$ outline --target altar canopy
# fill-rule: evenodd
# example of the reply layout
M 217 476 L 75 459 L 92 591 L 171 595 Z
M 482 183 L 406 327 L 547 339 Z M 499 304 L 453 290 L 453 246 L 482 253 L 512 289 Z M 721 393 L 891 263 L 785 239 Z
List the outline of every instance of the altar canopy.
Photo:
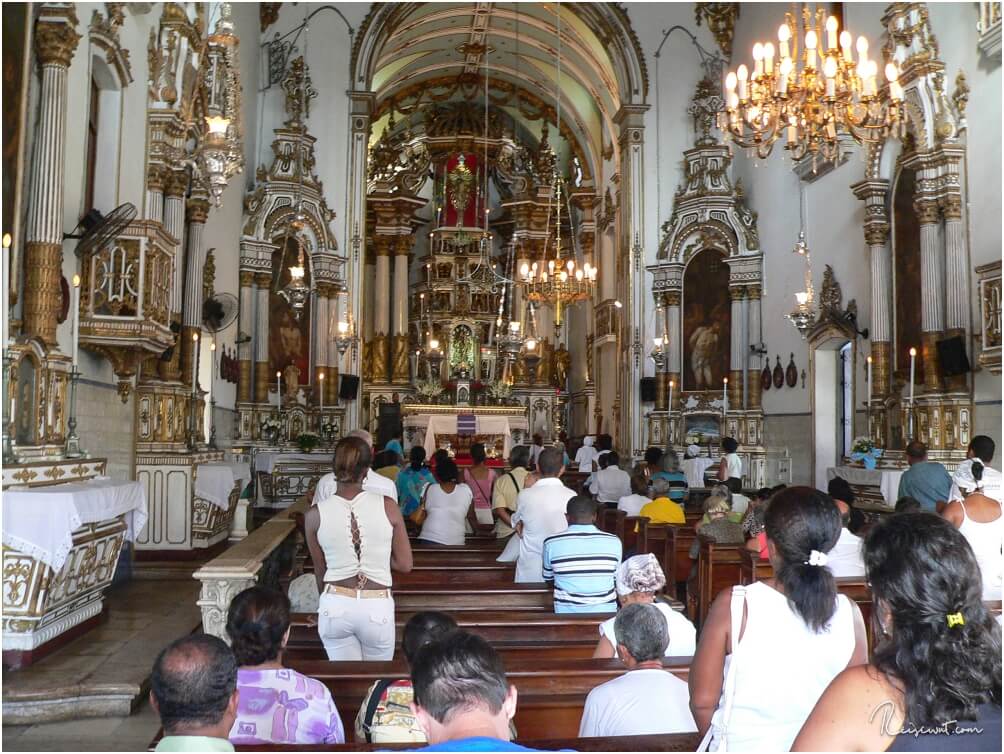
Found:
M 125 514 L 126 538 L 133 542 L 146 524 L 148 513 L 146 491 L 140 482 L 112 480 L 106 477 L 100 477 L 89 481 L 23 490 L 9 489 L 3 492 L 3 544 L 32 556 L 59 572 L 73 546 L 73 532 L 83 525 L 107 521 Z

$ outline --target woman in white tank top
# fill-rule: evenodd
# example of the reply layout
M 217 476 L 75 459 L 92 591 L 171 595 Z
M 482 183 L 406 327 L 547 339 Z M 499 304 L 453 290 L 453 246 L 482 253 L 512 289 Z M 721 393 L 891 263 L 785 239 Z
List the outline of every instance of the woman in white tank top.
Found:
M 984 493 L 984 463 L 979 457 L 961 463 L 953 476 L 953 481 L 965 500 L 951 502 L 942 513 L 943 517 L 957 527 L 970 544 L 980 568 L 982 579 L 984 601 L 1002 600 L 1004 573 L 1004 556 L 1001 551 L 1004 540 L 1004 519 L 999 502 Z
M 392 569 L 406 574 L 411 571 L 413 561 L 404 521 L 395 500 L 377 493 L 363 491 L 362 482 L 370 468 L 372 450 L 362 438 L 348 436 L 337 443 L 334 458 L 335 493 L 316 503 L 305 515 L 305 532 L 320 595 L 318 625 L 319 633 L 330 660 L 389 660 L 393 658 L 395 643 L 394 601 L 391 595 Z
M 419 541 L 437 544 L 459 546 L 465 542 L 467 524 L 474 530 L 477 524 L 473 507 L 473 493 L 469 486 L 458 482 L 458 468 L 452 460 L 448 459 L 437 464 L 435 474 L 439 482 L 427 487 L 423 496 L 422 506 L 425 512 L 425 517 L 419 537 Z
M 691 708 L 700 731 L 706 734 L 705 744 L 712 750 L 757 751 L 786 751 L 830 681 L 846 667 L 867 662 L 867 643 L 864 623 L 857 605 L 836 591 L 836 581 L 826 566 L 826 554 L 839 538 L 842 519 L 831 498 L 810 487 L 793 487 L 775 496 L 767 510 L 765 526 L 775 578 L 723 591 L 714 602 L 705 623 L 690 674 Z

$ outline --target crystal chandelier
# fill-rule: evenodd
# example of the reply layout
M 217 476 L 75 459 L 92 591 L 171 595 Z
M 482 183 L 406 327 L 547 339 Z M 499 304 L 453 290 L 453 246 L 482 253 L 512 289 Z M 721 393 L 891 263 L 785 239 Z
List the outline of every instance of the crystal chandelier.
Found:
M 720 127 L 729 133 L 738 146 L 754 150 L 763 159 L 771 152 L 774 142 L 784 136 L 786 148 L 797 161 L 808 155 L 834 161 L 840 153 L 839 135 L 848 134 L 859 143 L 877 143 L 903 132 L 905 125 L 902 86 L 898 83 L 899 70 L 894 62 L 888 62 L 884 70 L 887 87 L 880 94 L 877 81 L 878 63 L 868 57 L 869 43 L 863 35 L 855 43 L 847 29 L 838 33 L 839 22 L 819 8 L 814 15 L 804 6 L 801 32 L 792 14 L 786 13 L 784 22 L 778 29 L 777 49 L 772 42 L 756 43 L 753 48 L 754 67 L 751 72 L 745 64 L 728 73 L 725 83 L 726 110 L 720 116 Z M 799 50 L 799 39 L 805 42 Z
M 215 206 L 219 206 L 224 191 L 230 179 L 243 171 L 244 162 L 241 123 L 241 102 L 242 90 L 238 52 L 239 41 L 235 33 L 231 12 L 231 3 L 220 3 L 220 16 L 212 34 L 208 36 L 205 45 L 205 61 L 203 69 L 205 96 L 205 128 L 194 157 L 197 174 L 204 183 Z

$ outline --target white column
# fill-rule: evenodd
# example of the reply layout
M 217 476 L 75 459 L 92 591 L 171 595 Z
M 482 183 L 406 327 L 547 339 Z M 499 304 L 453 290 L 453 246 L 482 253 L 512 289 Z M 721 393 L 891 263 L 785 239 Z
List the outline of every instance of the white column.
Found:
M 941 332 L 945 326 L 945 259 L 941 251 L 942 247 L 937 203 L 933 200 L 923 200 L 916 203 L 916 210 L 920 224 L 921 271 L 923 289 L 922 304 L 922 332 Z
M 945 226 L 946 286 L 947 291 L 946 330 L 964 332 L 968 330 L 969 320 L 968 274 L 967 276 L 965 229 L 962 217 L 961 196 L 954 194 L 944 198 L 942 204 Z
M 41 78 L 39 116 L 32 126 L 35 139 L 33 155 L 28 167 L 31 172 L 31 190 L 28 201 L 29 210 L 24 235 L 26 242 L 23 308 L 23 329 L 25 334 L 38 336 L 49 345 L 56 345 L 56 321 L 60 300 L 64 211 L 64 191 L 65 143 L 68 69 L 81 36 L 75 30 L 77 19 L 72 5 L 55 7 L 43 4 L 35 31 L 35 47 L 41 69 Z
M 401 246 L 407 242 L 399 239 L 397 251 L 394 257 L 393 270 L 393 316 L 392 331 L 395 336 L 407 335 L 408 329 L 409 299 L 408 276 L 408 249 Z
M 255 277 L 256 289 L 255 293 L 257 301 L 255 309 L 256 317 L 256 324 L 254 338 L 254 354 L 255 366 L 254 394 L 256 403 L 266 403 L 268 399 L 268 388 L 271 377 L 269 366 L 269 288 L 271 276 L 267 273 L 258 273 Z
M 382 335 L 386 336 L 390 334 L 390 260 L 386 247 L 382 247 L 378 242 L 375 269 L 375 287 L 373 304 L 374 316 L 374 335 Z
M 747 378 L 750 347 L 750 301 L 744 288 L 743 292 L 744 294 L 740 304 L 740 327 L 741 331 L 740 354 L 740 368 L 743 384 L 741 393 L 743 398 L 743 408 L 748 407 L 748 382 Z
M 741 286 L 731 286 L 729 291 L 731 299 L 730 359 L 730 370 L 734 372 L 743 369 L 745 365 L 743 342 L 745 335 L 745 325 L 743 301 L 743 290 Z
M 171 292 L 171 314 L 181 315 L 183 303 L 183 288 L 184 274 L 183 255 L 185 228 L 185 194 L 187 186 L 187 174 L 181 171 L 175 171 L 165 180 L 166 195 L 164 199 L 163 220 L 165 230 L 176 239 L 175 254 Z
M 186 255 L 186 269 L 183 324 L 190 327 L 198 327 L 201 323 L 201 316 L 203 288 L 203 235 L 209 207 L 207 199 L 194 198 L 188 201 L 189 228 Z
M 330 332 L 329 327 L 329 300 L 327 286 L 318 286 L 318 295 L 315 299 L 315 355 L 313 360 L 314 364 L 314 392 L 315 396 L 319 395 L 322 382 L 318 378 L 319 374 L 324 373 L 324 382 L 332 378 L 328 373 Z
M 239 310 L 238 335 L 246 335 L 253 339 L 254 327 L 254 317 L 255 295 L 253 287 L 254 276 L 251 270 L 240 270 L 239 275 Z M 238 343 L 239 380 L 237 402 L 250 402 L 252 398 L 252 340 Z
M 157 222 L 164 222 L 164 176 L 162 170 L 156 166 L 151 166 L 147 182 L 147 219 Z
M 667 359 L 667 371 L 672 374 L 680 375 L 682 371 L 682 343 L 681 310 L 680 305 L 681 299 L 680 290 L 666 292 L 666 310 L 667 330 L 669 341 Z M 681 385 L 677 384 L 675 390 L 679 390 Z M 679 376 L 676 380 L 679 384 Z

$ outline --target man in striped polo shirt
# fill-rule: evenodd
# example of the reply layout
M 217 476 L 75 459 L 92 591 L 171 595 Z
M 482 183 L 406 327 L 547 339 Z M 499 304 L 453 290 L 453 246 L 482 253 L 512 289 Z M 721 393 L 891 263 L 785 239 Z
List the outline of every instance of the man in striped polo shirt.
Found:
M 616 612 L 615 574 L 622 558 L 622 543 L 617 536 L 600 531 L 595 525 L 596 504 L 590 496 L 577 495 L 568 500 L 566 510 L 567 530 L 546 539 L 543 546 L 543 579 L 554 586 L 555 613 L 575 612 L 586 613 Z

